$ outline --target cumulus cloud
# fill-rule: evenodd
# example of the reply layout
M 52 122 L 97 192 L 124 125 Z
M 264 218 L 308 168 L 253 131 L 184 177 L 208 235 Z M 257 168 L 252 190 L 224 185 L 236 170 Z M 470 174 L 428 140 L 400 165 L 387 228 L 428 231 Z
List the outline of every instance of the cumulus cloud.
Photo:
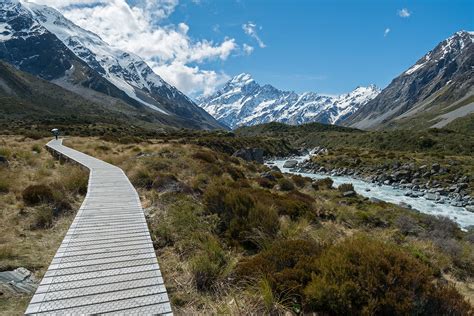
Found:
M 410 17 L 411 13 L 407 8 L 403 8 L 400 10 L 398 10 L 398 15 L 403 18 L 407 18 Z
M 259 36 L 257 30 L 262 28 L 260 27 L 258 27 L 255 23 L 251 22 L 248 22 L 242 25 L 242 27 L 245 33 L 251 37 L 256 40 L 260 48 L 265 48 L 266 46 Z
M 141 57 L 165 80 L 187 94 L 196 94 L 200 92 L 209 93 L 230 77 L 219 71 L 202 69 L 202 63 L 217 60 L 225 61 L 232 53 L 240 50 L 239 46 L 233 38 L 224 38 L 220 43 L 204 39 L 197 40 L 189 36 L 189 27 L 186 23 L 170 24 L 164 24 L 164 20 L 172 14 L 178 4 L 178 0 L 135 0 L 132 5 L 124 0 L 30 0 L 30 1 L 55 7 L 69 19 L 80 26 L 97 34 L 105 41 L 121 49 L 132 52 Z
M 390 28 L 386 28 L 384 32 L 384 37 L 385 37 L 390 33 L 391 29 Z
M 254 51 L 254 47 L 250 45 L 244 43 L 242 48 L 245 55 L 249 55 Z

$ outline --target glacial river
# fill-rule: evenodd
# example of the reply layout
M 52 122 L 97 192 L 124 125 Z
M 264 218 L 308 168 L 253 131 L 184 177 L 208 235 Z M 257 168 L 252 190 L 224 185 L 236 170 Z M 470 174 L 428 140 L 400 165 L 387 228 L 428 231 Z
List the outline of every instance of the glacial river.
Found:
M 383 201 L 392 203 L 397 205 L 403 202 L 409 205 L 414 209 L 426 214 L 435 215 L 439 215 L 447 217 L 458 223 L 463 229 L 474 224 L 474 214 L 461 207 L 455 207 L 448 204 L 439 204 L 435 203 L 422 197 L 416 198 L 404 196 L 408 190 L 404 189 L 397 189 L 387 185 L 380 185 L 374 184 L 355 178 L 347 176 L 330 176 L 326 174 L 320 174 L 292 172 L 287 168 L 282 168 L 286 160 L 274 160 L 272 164 L 278 166 L 282 172 L 297 174 L 315 179 L 319 179 L 328 177 L 332 178 L 334 182 L 334 187 L 344 183 L 352 183 L 357 193 L 368 198 L 375 198 Z M 303 161 L 309 158 L 307 156 L 301 156 L 303 157 L 291 158 L 291 160 Z

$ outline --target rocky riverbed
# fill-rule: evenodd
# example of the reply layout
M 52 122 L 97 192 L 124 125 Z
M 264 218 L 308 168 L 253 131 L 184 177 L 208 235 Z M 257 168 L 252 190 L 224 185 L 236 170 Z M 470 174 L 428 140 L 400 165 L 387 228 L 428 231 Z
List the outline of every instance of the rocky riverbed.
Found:
M 312 155 L 324 154 L 328 149 L 322 148 L 316 148 L 311 151 L 302 151 L 300 156 L 281 158 L 275 158 L 268 160 L 270 166 L 277 166 L 283 171 L 295 173 L 318 178 L 325 177 L 330 177 L 336 180 L 335 185 L 343 182 L 358 182 L 358 194 L 398 204 L 404 207 L 417 209 L 423 212 L 447 216 L 458 222 L 461 226 L 466 227 L 474 224 L 474 198 L 468 192 L 470 178 L 468 174 L 457 178 L 453 183 L 444 183 L 430 179 L 430 175 L 447 172 L 442 166 L 435 164 L 428 166 L 420 166 L 403 164 L 392 166 L 377 168 L 360 167 L 356 168 L 329 168 L 316 163 L 310 159 Z

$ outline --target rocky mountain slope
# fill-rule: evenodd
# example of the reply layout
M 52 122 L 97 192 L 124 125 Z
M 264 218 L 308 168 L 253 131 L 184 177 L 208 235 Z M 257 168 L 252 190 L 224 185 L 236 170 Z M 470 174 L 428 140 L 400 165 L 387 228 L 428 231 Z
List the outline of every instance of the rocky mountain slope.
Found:
M 245 125 L 253 125 L 270 122 L 281 122 L 291 124 L 301 124 L 311 122 L 320 122 L 330 124 L 338 124 L 370 100 L 377 96 L 380 91 L 376 86 L 372 85 L 368 87 L 359 87 L 347 94 L 336 97 L 326 96 L 311 92 L 300 94 L 293 92 L 280 90 L 270 85 L 260 85 L 248 74 L 243 73 L 235 77 L 225 84 L 223 88 L 212 95 L 198 99 L 199 105 L 219 121 L 233 128 Z
M 0 59 L 8 62 L 17 68 L 52 82 L 74 92 L 78 93 L 96 103 L 109 103 L 119 101 L 140 110 L 151 109 L 154 113 L 149 120 L 172 125 L 177 121 L 183 121 L 179 126 L 210 129 L 223 127 L 220 124 L 176 88 L 168 84 L 159 76 L 139 57 L 112 47 L 95 34 L 81 28 L 65 18 L 57 11 L 49 7 L 16 0 L 5 0 L 0 5 Z
M 444 127 L 456 119 L 474 113 L 474 42 L 474 32 L 460 31 L 440 43 L 431 51 L 421 58 L 418 62 L 392 81 L 380 94 L 348 118 L 345 124 L 362 129 L 384 128 L 415 128 Z

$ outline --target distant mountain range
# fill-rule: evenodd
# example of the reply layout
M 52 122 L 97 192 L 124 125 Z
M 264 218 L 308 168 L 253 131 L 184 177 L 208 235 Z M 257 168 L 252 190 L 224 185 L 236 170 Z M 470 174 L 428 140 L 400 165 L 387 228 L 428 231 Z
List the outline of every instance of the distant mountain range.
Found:
M 199 105 L 221 122 L 233 128 L 246 125 L 253 125 L 270 122 L 280 122 L 290 124 L 299 124 L 313 122 L 342 125 L 366 129 L 395 128 L 416 128 L 445 127 L 456 119 L 474 115 L 473 79 L 474 63 L 473 32 L 460 31 L 442 42 L 411 67 L 396 78 L 382 91 L 373 85 L 366 87 L 359 87 L 347 94 L 336 97 L 330 97 L 311 92 L 301 94 L 277 89 L 270 85 L 260 85 L 248 74 L 240 74 L 231 80 L 215 94 L 197 99 Z
M 127 52 L 111 47 L 95 34 L 79 27 L 64 17 L 57 11 L 49 7 L 16 0 L 3 0 L 0 4 L 0 59 L 13 65 L 19 70 L 24 71 L 49 81 L 83 97 L 94 103 L 102 105 L 106 104 L 110 110 L 115 111 L 110 105 L 117 103 L 128 105 L 133 112 L 146 114 L 146 120 L 159 124 L 182 127 L 210 129 L 223 128 L 218 122 L 177 89 L 167 83 L 158 75 L 139 57 Z M 76 113 L 80 116 L 80 109 Z
M 86 122 L 100 118 L 131 124 L 145 125 L 153 128 L 166 126 L 205 129 L 233 128 L 271 122 L 280 122 L 294 125 L 312 122 L 350 126 L 362 129 L 375 129 L 449 127 L 456 126 L 457 131 L 474 127 L 474 32 L 459 31 L 440 43 L 382 90 L 373 85 L 358 88 L 346 94 L 334 97 L 311 92 L 299 94 L 291 91 L 280 90 L 268 84 L 260 85 L 248 74 L 241 74 L 233 78 L 214 94 L 198 98 L 196 103 L 174 87 L 167 83 L 146 64 L 140 57 L 113 47 L 106 43 L 97 35 L 79 27 L 50 7 L 14 0 L 3 0 L 0 5 L 0 120 L 58 116 L 87 116 Z
M 233 128 L 246 125 L 254 125 L 271 122 L 279 122 L 296 125 L 311 122 L 319 122 L 329 124 L 339 124 L 380 93 L 379 89 L 373 85 L 366 87 L 358 87 L 350 93 L 334 97 L 322 95 L 312 92 L 300 94 L 290 91 L 284 91 L 267 84 L 262 86 L 257 83 L 250 74 L 243 73 L 233 78 L 214 94 L 197 100 L 199 105 L 219 121 Z

